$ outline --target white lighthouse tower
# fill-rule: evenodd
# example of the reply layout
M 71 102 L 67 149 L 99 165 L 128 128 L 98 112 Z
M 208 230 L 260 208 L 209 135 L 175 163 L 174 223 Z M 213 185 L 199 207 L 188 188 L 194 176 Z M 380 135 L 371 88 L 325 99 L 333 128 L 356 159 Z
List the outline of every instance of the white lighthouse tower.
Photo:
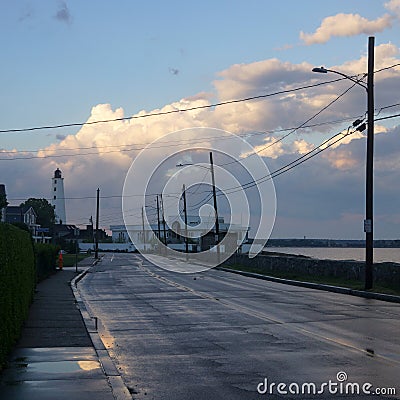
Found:
M 57 168 L 54 173 L 54 177 L 52 179 L 52 190 L 51 203 L 55 211 L 56 224 L 66 224 L 65 198 L 64 197 L 64 186 L 61 171 Z

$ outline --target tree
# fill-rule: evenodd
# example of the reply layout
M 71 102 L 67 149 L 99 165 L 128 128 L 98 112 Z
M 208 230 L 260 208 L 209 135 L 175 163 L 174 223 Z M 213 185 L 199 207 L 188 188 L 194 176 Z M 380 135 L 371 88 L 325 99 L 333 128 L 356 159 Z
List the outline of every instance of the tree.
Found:
M 45 199 L 31 198 L 24 202 L 20 204 L 21 207 L 32 207 L 37 215 L 37 223 L 41 225 L 42 227 L 47 228 L 52 228 L 55 222 L 55 214 L 53 206 Z

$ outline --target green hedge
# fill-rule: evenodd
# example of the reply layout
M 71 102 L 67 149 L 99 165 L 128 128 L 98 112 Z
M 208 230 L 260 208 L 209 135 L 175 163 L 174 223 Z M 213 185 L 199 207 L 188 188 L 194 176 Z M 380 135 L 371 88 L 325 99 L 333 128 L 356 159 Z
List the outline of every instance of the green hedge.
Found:
M 36 269 L 37 283 L 54 273 L 56 268 L 57 256 L 59 248 L 53 245 L 49 244 L 42 244 L 38 243 L 34 245 L 36 262 Z
M 9 224 L 0 223 L 0 366 L 4 365 L 8 353 L 19 337 L 22 325 L 28 314 L 29 307 L 32 300 L 36 281 L 35 270 L 34 253 L 31 238 L 29 233 Z

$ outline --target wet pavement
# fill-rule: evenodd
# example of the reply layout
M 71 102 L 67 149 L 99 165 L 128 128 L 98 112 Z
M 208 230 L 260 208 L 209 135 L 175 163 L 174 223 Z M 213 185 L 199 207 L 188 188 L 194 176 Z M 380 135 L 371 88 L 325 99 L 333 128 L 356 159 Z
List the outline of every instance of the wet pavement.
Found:
M 194 274 L 177 274 L 156 267 L 139 255 L 127 254 L 109 254 L 77 286 L 90 314 L 98 318 L 100 335 L 117 368 L 135 399 L 245 399 L 274 398 L 297 399 L 400 398 L 399 378 L 400 374 L 400 306 L 397 304 L 269 282 L 215 270 Z M 371 383 L 373 389 L 394 389 L 397 393 L 380 397 L 366 394 L 348 395 L 344 392 L 331 393 L 326 390 L 318 395 L 287 395 L 277 393 L 277 388 L 264 395 L 257 393 L 257 386 L 267 378 L 270 383 L 300 384 L 312 382 L 319 386 L 331 380 L 338 385 Z M 180 262 L 153 257 L 160 263 Z
M 0 391 L 0 399 L 15 400 L 43 400 L 66 399 L 87 400 L 91 399 L 108 400 L 114 400 L 111 389 L 103 372 L 95 351 L 92 347 L 64 347 L 56 348 L 19 348 L 12 355 L 9 367 L 2 373 Z
M 99 400 L 114 400 L 117 396 L 113 394 L 111 381 L 120 374 L 111 373 L 111 377 L 107 375 L 104 365 L 107 365 L 107 358 L 101 353 L 102 349 L 94 346 L 91 335 L 87 330 L 76 300 L 70 286 L 70 281 L 77 276 L 74 268 L 65 268 L 49 278 L 38 284 L 28 318 L 24 325 L 20 339 L 9 358 L 8 367 L 0 373 L 0 400 L 61 400 L 65 399 L 84 400 L 94 399 Z M 94 259 L 86 259 L 78 265 L 80 270 L 88 268 L 92 263 Z

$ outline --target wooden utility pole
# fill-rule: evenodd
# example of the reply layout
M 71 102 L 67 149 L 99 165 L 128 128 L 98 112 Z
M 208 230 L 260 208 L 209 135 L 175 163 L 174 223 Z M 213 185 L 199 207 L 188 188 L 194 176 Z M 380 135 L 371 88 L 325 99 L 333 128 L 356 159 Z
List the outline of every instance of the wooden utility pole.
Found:
M 159 202 L 159 198 L 157 194 L 156 198 L 157 206 L 157 213 L 158 229 L 158 238 L 160 242 L 161 240 L 160 223 L 160 215 Z M 159 253 L 161 253 L 161 248 L 159 245 Z
M 97 192 L 97 197 L 96 216 L 96 222 L 95 241 L 95 259 L 98 259 L 98 238 L 99 220 L 99 198 L 100 190 L 98 187 Z
M 162 194 L 160 196 L 161 200 L 162 216 L 163 229 L 164 241 L 165 246 L 167 247 L 166 227 L 165 216 L 164 210 L 164 206 Z
M 144 207 L 142 207 L 142 214 L 141 212 L 142 220 L 142 231 L 144 247 L 144 251 L 146 252 L 146 234 L 144 224 Z
M 186 195 L 186 191 L 185 184 L 183 184 L 182 193 L 184 205 L 184 212 L 185 230 L 185 248 L 186 260 L 188 260 L 189 253 L 188 246 L 188 231 L 187 226 L 188 228 L 187 212 Z
M 368 48 L 368 67 L 367 90 L 367 94 L 368 98 L 367 103 L 368 118 L 367 129 L 367 143 L 366 166 L 366 218 L 364 222 L 364 229 L 366 236 L 366 247 L 365 270 L 365 290 L 372 289 L 373 285 L 373 164 L 374 142 L 374 49 L 375 37 L 369 37 Z
M 215 242 L 217 253 L 217 259 L 218 265 L 220 262 L 220 257 L 219 236 L 219 224 L 218 213 L 217 202 L 216 193 L 215 178 L 214 171 L 213 156 L 212 152 L 209 153 L 210 159 L 211 175 L 212 179 L 213 197 L 214 202 L 215 218 Z

